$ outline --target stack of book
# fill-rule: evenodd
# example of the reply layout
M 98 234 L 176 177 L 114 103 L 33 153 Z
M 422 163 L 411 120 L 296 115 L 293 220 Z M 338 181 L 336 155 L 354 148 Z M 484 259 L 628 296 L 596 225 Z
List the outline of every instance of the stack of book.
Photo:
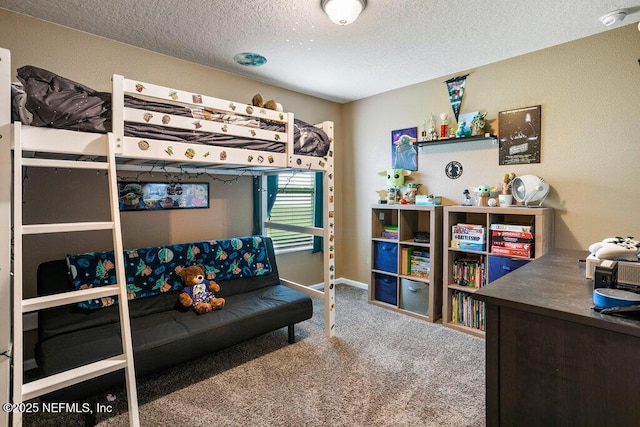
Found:
M 474 299 L 472 295 L 462 292 L 454 292 L 452 295 L 452 322 L 468 327 L 485 331 L 486 329 L 486 311 L 484 302 Z
M 453 264 L 453 281 L 456 285 L 477 288 L 483 287 L 486 283 L 485 278 L 485 268 L 483 260 L 481 256 L 479 259 L 461 258 L 455 260 Z
M 475 224 L 469 224 L 459 223 L 452 226 L 451 243 L 451 248 L 474 251 L 486 251 L 485 229 L 483 226 Z
M 386 225 L 383 227 L 382 236 L 380 237 L 384 238 L 397 240 L 398 238 L 398 226 L 396 225 Z
M 406 275 L 428 278 L 430 274 L 430 255 L 428 251 L 423 251 L 410 247 L 406 247 L 401 249 L 401 274 Z
M 533 227 L 529 225 L 495 224 L 491 224 L 491 252 L 497 254 L 523 258 L 532 258 L 535 256 L 534 245 L 534 238 Z

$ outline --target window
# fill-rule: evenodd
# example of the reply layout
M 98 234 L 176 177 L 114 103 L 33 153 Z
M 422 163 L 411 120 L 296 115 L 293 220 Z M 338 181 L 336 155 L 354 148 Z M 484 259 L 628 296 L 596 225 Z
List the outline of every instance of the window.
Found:
M 270 222 L 299 226 L 314 227 L 314 203 L 315 181 L 315 172 L 289 172 L 278 174 L 278 192 L 269 218 Z M 274 247 L 279 253 L 300 250 L 311 250 L 313 246 L 313 235 L 275 229 L 267 229 L 267 235 L 273 239 Z

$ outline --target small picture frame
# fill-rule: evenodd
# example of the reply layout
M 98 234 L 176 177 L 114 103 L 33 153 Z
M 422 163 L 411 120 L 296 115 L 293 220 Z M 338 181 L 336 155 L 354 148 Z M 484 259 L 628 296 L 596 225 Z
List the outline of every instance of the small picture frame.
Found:
M 393 169 L 403 169 L 413 171 L 418 171 L 418 157 L 415 144 L 417 143 L 417 127 L 415 127 L 402 129 L 391 131 L 392 166 Z
M 119 202 L 119 207 L 121 211 L 142 211 L 176 209 L 186 209 L 209 208 L 209 183 L 205 182 L 193 183 L 169 182 L 140 182 L 122 181 L 118 182 Z
M 541 163 L 541 105 L 538 105 L 511 110 L 499 112 L 498 121 L 499 133 L 498 131 L 499 145 L 499 165 L 526 164 Z

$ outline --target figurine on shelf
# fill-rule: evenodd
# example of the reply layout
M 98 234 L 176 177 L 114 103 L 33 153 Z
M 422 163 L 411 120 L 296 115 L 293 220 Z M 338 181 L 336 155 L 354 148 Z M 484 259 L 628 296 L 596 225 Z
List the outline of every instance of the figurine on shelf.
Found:
M 490 187 L 485 184 L 483 184 L 472 190 L 476 193 L 477 203 L 478 206 L 489 206 L 489 201 L 491 192 L 495 191 L 495 187 Z
M 505 173 L 503 176 L 503 180 L 501 184 L 502 189 L 501 193 L 506 195 L 507 194 L 511 194 L 511 188 L 512 182 L 515 177 L 515 173 L 511 172 L 513 173 Z
M 447 129 L 449 122 L 448 115 L 445 113 L 441 113 L 440 116 L 441 123 L 440 126 L 440 138 L 447 138 Z
M 430 140 L 434 141 L 438 139 L 438 134 L 436 128 L 434 115 L 431 112 L 430 116 L 429 125 L 429 131 Z
M 501 184 L 501 192 L 498 196 L 500 206 L 510 206 L 513 201 L 513 197 L 511 192 L 512 182 L 515 177 L 515 173 L 505 173 L 503 176 L 503 180 Z
M 408 177 L 411 173 L 411 171 L 403 169 L 389 169 L 385 171 L 379 172 L 379 175 L 387 177 L 386 185 L 387 191 L 387 204 L 391 205 L 399 203 L 399 195 L 400 187 L 405 186 L 405 177 Z
M 401 204 L 415 204 L 416 202 L 416 197 L 419 187 L 423 184 L 417 183 L 408 183 L 405 191 L 401 200 Z
M 465 135 L 465 131 L 464 129 L 466 125 L 466 122 L 463 120 L 459 122 L 457 130 L 456 129 L 455 136 L 458 137 L 464 137 Z
M 484 131 L 483 131 L 486 123 L 484 119 L 485 119 L 487 112 L 483 112 L 485 113 L 479 113 L 475 115 L 472 121 L 471 126 L 471 135 L 474 136 L 478 136 L 482 135 Z
M 463 200 L 462 206 L 472 206 L 472 203 L 470 191 L 467 189 L 466 188 L 463 192 L 464 198 L 464 202 Z

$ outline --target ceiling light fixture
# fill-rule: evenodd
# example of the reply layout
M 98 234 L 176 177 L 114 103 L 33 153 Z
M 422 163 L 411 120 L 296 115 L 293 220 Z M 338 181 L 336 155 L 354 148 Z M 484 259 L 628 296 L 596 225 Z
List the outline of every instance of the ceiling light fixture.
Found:
M 321 5 L 326 14 L 327 14 L 333 23 L 340 25 L 348 25 L 355 21 L 366 6 L 366 0 L 322 0 Z
M 600 17 L 602 24 L 607 27 L 619 22 L 623 21 L 627 14 L 627 9 L 620 9 L 606 14 Z

